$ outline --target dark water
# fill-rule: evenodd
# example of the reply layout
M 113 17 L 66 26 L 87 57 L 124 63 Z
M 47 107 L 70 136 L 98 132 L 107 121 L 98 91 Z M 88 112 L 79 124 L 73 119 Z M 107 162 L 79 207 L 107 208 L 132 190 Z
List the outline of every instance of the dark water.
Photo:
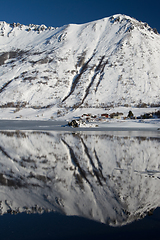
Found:
M 0 240 L 20 240 L 22 239 L 27 240 L 27 239 L 34 240 L 49 240 L 53 239 L 57 240 L 62 239 L 71 239 L 69 240 L 77 239 L 90 240 L 104 239 L 102 240 L 111 239 L 131 239 L 129 240 L 155 239 L 160 240 L 160 208 L 157 208 L 152 216 L 146 216 L 143 220 L 139 220 L 133 223 L 126 226 L 120 227 L 110 227 L 104 224 L 78 217 L 68 217 L 55 213 L 33 214 L 29 215 L 24 213 L 13 215 L 6 214 L 0 217 L 0 224 L 1 228 L 0 233 Z
M 118 127 L 114 126 L 114 127 L 109 123 L 104 123 L 104 127 L 103 124 L 100 124 L 101 127 L 95 128 L 86 127 L 76 128 L 69 127 L 67 121 L 51 121 L 53 120 L 44 121 L 38 120 L 40 121 L 34 120 L 0 120 L 0 130 L 39 130 L 53 131 L 71 131 L 75 132 L 88 131 L 128 131 L 132 132 L 135 131 L 141 131 L 156 134 L 160 133 L 160 132 L 156 127 L 154 128 L 149 128 L 148 126 L 145 128 L 134 127 L 132 128 L 125 126 L 127 127 Z
M 5 131 L 5 128 L 0 134 L 0 240 L 18 240 L 23 239 L 38 240 L 81 239 L 85 240 L 92 239 L 134 239 L 138 240 L 147 239 L 160 239 L 160 141 L 160 137 L 159 133 L 149 132 L 109 132 L 81 132 L 77 133 L 52 131 L 48 132 L 32 131 Z M 41 215 L 37 212 L 43 212 Z

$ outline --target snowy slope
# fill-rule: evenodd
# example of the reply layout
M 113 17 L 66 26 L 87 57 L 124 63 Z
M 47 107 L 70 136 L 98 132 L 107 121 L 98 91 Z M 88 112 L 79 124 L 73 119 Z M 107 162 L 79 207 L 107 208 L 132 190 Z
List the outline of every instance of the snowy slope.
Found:
M 64 114 L 71 109 L 90 107 L 94 108 L 120 106 L 155 106 L 160 104 L 159 91 L 160 93 L 160 70 L 159 66 L 160 46 L 160 35 L 146 24 L 124 15 L 116 15 L 112 17 L 80 25 L 71 24 L 58 28 L 34 25 L 25 26 L 20 24 L 8 24 L 5 22 L 0 22 L 0 103 L 1 111 L 7 108 L 12 110 L 12 114 L 23 109 L 21 116 L 25 115 L 24 110 L 29 113 L 33 110 L 43 110 L 44 112 L 50 110 L 50 116 L 56 117 Z
M 160 200 L 160 141 L 160 137 L 131 136 L 121 136 L 96 132 L 92 133 L 87 132 L 83 133 L 42 132 L 0 131 L 0 157 L 1 161 L 0 176 L 0 210 L 1 214 L 7 213 L 30 212 L 56 211 L 68 215 L 76 215 L 88 218 L 115 226 L 119 225 L 123 225 L 145 216 L 151 210 L 159 206 Z

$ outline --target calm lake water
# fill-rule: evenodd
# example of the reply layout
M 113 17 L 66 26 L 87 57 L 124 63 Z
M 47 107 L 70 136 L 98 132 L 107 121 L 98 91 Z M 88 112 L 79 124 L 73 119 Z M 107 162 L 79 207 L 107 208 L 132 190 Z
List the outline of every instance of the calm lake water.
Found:
M 160 153 L 160 132 L 141 132 L 123 131 L 119 132 L 103 131 L 88 131 L 77 132 L 22 130 L 0 130 L 0 222 L 1 228 L 0 233 L 1 239 L 69 239 L 159 239 L 160 229 Z

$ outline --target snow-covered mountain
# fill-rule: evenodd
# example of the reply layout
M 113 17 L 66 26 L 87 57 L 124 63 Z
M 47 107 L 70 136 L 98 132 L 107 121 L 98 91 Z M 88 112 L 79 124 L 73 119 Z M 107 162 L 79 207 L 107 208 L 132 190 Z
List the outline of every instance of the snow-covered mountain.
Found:
M 82 132 L 78 133 L 66 132 L 51 132 L 1 131 L 0 136 L 0 214 L 25 212 L 30 213 L 48 211 L 57 211 L 64 214 L 81 216 L 105 223 L 114 226 L 126 224 L 143 217 L 154 209 L 160 205 L 160 139 L 158 134 L 153 137 L 146 137 L 141 133 L 137 136 L 116 135 L 116 133 Z
M 124 15 L 114 15 L 114 16 L 100 20 L 80 25 L 71 24 L 58 28 L 34 25 L 25 26 L 19 23 L 9 24 L 5 22 L 0 22 L 0 107 L 5 115 L 5 109 L 13 109 L 13 113 L 20 111 L 21 116 L 25 115 L 24 111 L 30 113 L 36 109 L 50 112 L 50 116 L 56 117 L 64 114 L 72 109 L 91 107 L 94 108 L 118 106 L 153 106 L 160 105 L 160 100 L 159 96 L 160 88 L 160 35 L 146 23 L 141 22 Z

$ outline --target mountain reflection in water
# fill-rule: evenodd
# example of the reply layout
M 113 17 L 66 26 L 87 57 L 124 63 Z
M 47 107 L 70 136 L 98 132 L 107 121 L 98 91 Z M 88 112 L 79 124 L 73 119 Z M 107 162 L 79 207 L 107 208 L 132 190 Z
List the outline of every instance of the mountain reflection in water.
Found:
M 147 214 L 152 214 L 153 210 L 159 206 L 160 198 L 160 136 L 153 137 L 129 136 L 127 133 L 123 136 L 116 135 L 116 132 L 111 134 L 106 132 L 80 132 L 76 133 L 68 132 L 43 132 L 21 131 L 0 131 L 0 213 L 17 213 L 21 212 L 34 213 L 46 211 L 55 211 L 67 215 L 74 215 L 87 218 L 108 224 L 112 226 L 121 226 L 143 217 Z

